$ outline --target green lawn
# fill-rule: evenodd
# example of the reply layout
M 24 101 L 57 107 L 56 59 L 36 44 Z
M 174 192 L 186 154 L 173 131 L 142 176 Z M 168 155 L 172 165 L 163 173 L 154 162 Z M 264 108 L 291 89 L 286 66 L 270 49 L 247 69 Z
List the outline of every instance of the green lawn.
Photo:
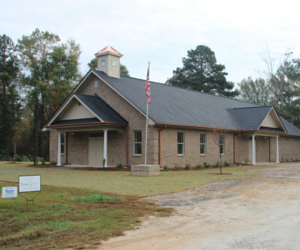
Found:
M 15 164 L 7 164 L 0 161 L 0 187 L 18 185 L 18 175 L 41 175 L 42 191 L 35 201 L 35 205 L 26 205 L 23 197 L 0 199 L 0 248 L 7 249 L 62 249 L 68 247 L 72 247 L 76 249 L 81 249 L 87 244 L 94 245 L 107 238 L 123 234 L 123 231 L 133 229 L 139 222 L 140 218 L 148 215 L 169 216 L 173 209 L 161 208 L 149 202 L 141 201 L 138 197 L 167 193 L 176 192 L 195 187 L 214 181 L 225 179 L 247 178 L 260 177 L 257 173 L 244 171 L 248 169 L 260 168 L 259 166 L 251 167 L 235 167 L 225 168 L 223 172 L 233 174 L 221 176 L 209 173 L 219 173 L 219 169 L 207 169 L 199 171 L 177 171 L 161 172 L 161 176 L 151 177 L 132 177 L 129 172 L 113 172 L 91 171 L 65 170 L 27 167 L 29 163 Z M 28 198 L 36 193 L 25 193 Z
M 18 164 L 6 164 L 2 162 L 0 164 L 0 180 L 14 182 L 18 182 L 18 175 L 33 175 L 37 174 L 41 175 L 41 179 L 42 185 L 52 185 L 58 187 L 66 187 L 85 188 L 105 192 L 110 192 L 123 195 L 150 196 L 159 194 L 177 192 L 191 188 L 197 187 L 204 184 L 225 179 L 251 178 L 260 176 L 259 174 L 244 170 L 259 168 L 262 166 L 244 167 L 231 167 L 222 169 L 224 173 L 230 173 L 233 175 L 212 175 L 208 173 L 218 173 L 220 169 L 207 169 L 199 171 L 175 171 L 161 172 L 160 176 L 150 177 L 141 177 L 131 176 L 130 172 L 114 172 L 67 170 L 58 170 L 54 169 L 25 167 L 29 164 L 28 163 Z
M 62 249 L 71 247 L 74 249 L 84 249 L 88 243 L 90 249 L 95 245 L 99 245 L 101 241 L 114 236 L 123 235 L 123 231 L 130 230 L 139 225 L 141 217 L 153 215 L 156 216 L 167 216 L 171 215 L 173 210 L 169 208 L 162 208 L 155 205 L 150 202 L 140 200 L 137 196 L 124 196 L 92 190 L 66 187 L 65 188 L 41 185 L 42 193 L 36 197 L 34 206 L 31 202 L 27 206 L 24 198 L 20 196 L 16 198 L 0 198 L 0 249 L 19 249 L 23 250 L 42 249 Z M 10 186 L 17 185 L 16 183 L 6 182 L 0 182 L 0 188 Z M 37 193 L 22 193 L 29 198 Z M 3 174 L 3 168 L 0 173 Z

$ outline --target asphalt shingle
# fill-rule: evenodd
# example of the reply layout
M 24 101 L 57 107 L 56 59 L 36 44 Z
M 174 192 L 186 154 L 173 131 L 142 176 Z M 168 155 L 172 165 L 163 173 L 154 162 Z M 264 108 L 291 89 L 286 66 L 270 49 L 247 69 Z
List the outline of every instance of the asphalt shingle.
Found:
M 86 105 L 99 117 L 106 122 L 110 122 L 123 124 L 127 124 L 127 121 L 122 117 L 113 109 L 103 100 L 97 95 L 96 94 L 93 96 L 89 95 L 79 94 L 74 94 Z

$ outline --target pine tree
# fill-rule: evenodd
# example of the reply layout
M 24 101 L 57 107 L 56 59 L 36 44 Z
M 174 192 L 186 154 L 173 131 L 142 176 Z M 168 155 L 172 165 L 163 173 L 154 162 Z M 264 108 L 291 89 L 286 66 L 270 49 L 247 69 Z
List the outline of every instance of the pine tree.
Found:
M 224 71 L 226 66 L 217 63 L 216 57 L 214 52 L 208 47 L 203 45 L 199 45 L 195 50 L 189 50 L 188 53 L 187 58 L 183 58 L 183 67 L 177 69 L 173 71 L 173 77 L 166 82 L 170 85 L 181 87 L 193 90 L 219 95 L 230 97 L 238 96 L 238 91 L 231 91 L 234 87 L 234 83 L 230 82 L 226 80 L 227 73 Z
M 20 111 L 21 107 L 20 100 L 17 90 L 17 79 L 19 71 L 19 61 L 17 57 L 16 51 L 16 47 L 12 39 L 5 35 L 0 36 L 0 150 L 4 150 L 8 152 L 12 151 L 12 140 L 15 133 L 17 123 L 19 119 L 20 115 Z

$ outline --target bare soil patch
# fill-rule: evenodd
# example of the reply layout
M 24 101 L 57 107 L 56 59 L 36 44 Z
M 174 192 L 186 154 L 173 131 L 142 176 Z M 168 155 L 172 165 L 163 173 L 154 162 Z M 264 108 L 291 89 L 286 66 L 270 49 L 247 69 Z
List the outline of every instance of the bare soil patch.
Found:
M 300 215 L 300 164 L 281 164 L 274 168 L 253 169 L 248 171 L 261 173 L 262 178 L 236 179 L 231 179 L 213 182 L 199 187 L 176 193 L 152 196 L 145 199 L 164 207 L 174 208 L 177 212 L 174 216 L 166 218 L 155 218 L 151 217 L 143 222 L 139 230 L 126 232 L 124 236 L 109 240 L 97 249 L 129 250 L 133 249 L 198 250 L 210 249 L 219 250 L 244 249 L 262 249 L 266 250 L 281 249 L 299 250 L 300 241 L 299 235 L 300 227 L 299 219 Z

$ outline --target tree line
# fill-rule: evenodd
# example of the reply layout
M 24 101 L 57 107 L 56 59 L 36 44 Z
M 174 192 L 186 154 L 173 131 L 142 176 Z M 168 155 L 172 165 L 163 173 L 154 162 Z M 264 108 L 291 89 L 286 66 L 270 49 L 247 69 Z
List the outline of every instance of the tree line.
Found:
M 81 53 L 80 45 L 72 38 L 63 44 L 58 35 L 36 29 L 29 35 L 23 35 L 16 43 L 7 35 L 0 35 L 0 160 L 19 155 L 29 155 L 49 160 L 49 134 L 40 130 L 74 88 L 81 78 L 79 67 L 79 60 Z M 240 88 L 234 90 L 235 84 L 226 80 L 225 66 L 217 63 L 215 54 L 208 46 L 200 45 L 194 50 L 187 51 L 187 57 L 183 58 L 183 67 L 175 69 L 171 78 L 167 80 L 166 84 L 222 96 L 239 99 L 258 104 L 275 106 L 280 114 L 300 128 L 299 106 L 300 96 L 299 88 L 300 70 L 300 59 L 291 59 L 291 53 L 287 54 L 278 68 L 274 68 L 274 63 L 270 55 L 264 58 L 268 69 L 265 73 L 263 78 L 253 79 L 249 76 L 236 85 Z M 98 59 L 94 58 L 87 65 L 92 69 L 96 69 Z M 121 76 L 130 76 L 126 66 L 121 65 Z
M 215 53 L 208 47 L 203 45 L 198 45 L 195 50 L 189 50 L 186 57 L 183 58 L 183 67 L 173 71 L 173 76 L 167 80 L 166 84 L 221 96 L 233 98 L 261 105 L 267 105 L 274 106 L 279 114 L 293 124 L 300 128 L 300 58 L 293 58 L 291 52 L 285 54 L 282 61 L 281 60 L 276 68 L 276 61 L 268 49 L 262 59 L 266 65 L 266 70 L 261 72 L 261 77 L 252 80 L 252 77 L 244 78 L 241 82 L 237 83 L 236 90 L 234 83 L 227 81 L 226 76 L 228 75 L 225 71 L 225 66 L 221 64 L 217 64 Z
M 300 129 L 300 58 L 292 58 L 293 53 L 289 52 L 283 55 L 283 59 L 276 64 L 276 61 L 268 49 L 262 58 L 266 65 L 266 70 L 261 73 L 261 77 L 254 79 L 250 77 L 244 79 L 238 84 L 240 93 L 239 98 L 242 100 L 258 104 L 274 106 L 279 114 Z
M 0 159 L 8 159 L 15 158 L 19 155 L 30 155 L 32 160 L 37 157 L 49 160 L 49 134 L 41 131 L 44 125 L 70 93 L 82 77 L 79 68 L 79 60 L 81 53 L 80 45 L 76 43 L 74 39 L 70 39 L 64 44 L 58 35 L 45 31 L 36 29 L 29 35 L 23 35 L 16 43 L 6 34 L 0 35 Z M 129 72 L 125 66 L 121 64 L 121 76 L 129 76 Z M 93 58 L 88 65 L 92 69 L 96 69 L 97 63 L 97 58 Z M 28 160 L 26 156 L 23 160 Z

